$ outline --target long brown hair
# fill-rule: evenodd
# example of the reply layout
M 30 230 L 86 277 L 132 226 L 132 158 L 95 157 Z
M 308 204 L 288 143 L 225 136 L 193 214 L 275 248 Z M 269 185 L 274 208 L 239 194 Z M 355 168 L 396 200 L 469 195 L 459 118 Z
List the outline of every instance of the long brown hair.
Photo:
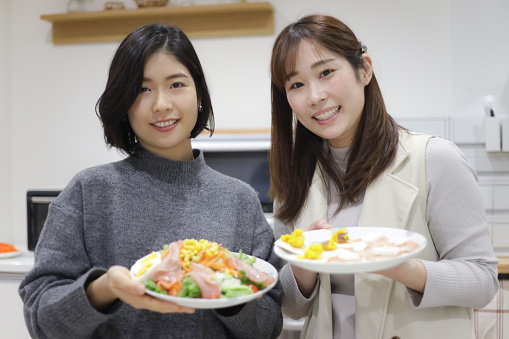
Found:
M 324 140 L 307 129 L 299 122 L 294 120 L 293 113 L 286 96 L 285 83 L 295 67 L 300 42 L 304 39 L 345 58 L 353 68 L 359 80 L 359 69 L 364 66 L 363 47 L 352 31 L 341 21 L 333 17 L 322 15 L 311 15 L 303 18 L 285 28 L 278 36 L 273 47 L 271 61 L 272 129 L 270 159 L 271 185 L 269 195 L 278 202 L 279 207 L 275 216 L 286 223 L 296 219 L 305 204 L 313 175 L 317 165 L 323 177 L 324 182 L 330 193 L 329 179 L 340 193 L 340 204 L 336 212 L 349 205 L 354 204 L 367 188 L 391 163 L 395 157 L 398 140 L 398 126 L 387 112 L 381 92 L 374 74 L 369 84 L 364 87 L 365 102 L 359 125 L 350 150 L 347 169 L 344 173 L 329 157 L 329 150 L 324 145 Z

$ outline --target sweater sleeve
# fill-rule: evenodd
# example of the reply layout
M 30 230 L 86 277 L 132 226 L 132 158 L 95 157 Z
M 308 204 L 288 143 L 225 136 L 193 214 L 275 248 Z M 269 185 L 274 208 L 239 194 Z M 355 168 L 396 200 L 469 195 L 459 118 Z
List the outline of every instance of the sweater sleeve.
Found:
M 452 305 L 475 308 L 482 308 L 490 302 L 498 289 L 497 270 L 498 261 L 494 254 L 486 218 L 484 205 L 474 169 L 468 163 L 464 155 L 454 143 L 441 138 L 431 138 L 426 148 L 426 177 L 428 193 L 427 219 L 430 232 L 440 260 L 436 262 L 423 261 L 427 272 L 427 279 L 424 294 L 409 290 L 414 308 L 419 308 Z
M 293 319 L 299 319 L 306 316 L 316 294 L 319 284 L 319 277 L 309 298 L 304 297 L 300 291 L 289 263 L 286 263 L 279 272 L 279 278 L 282 284 L 284 292 L 283 298 L 282 309 L 283 314 Z M 279 239 L 283 234 L 291 233 L 286 224 L 277 219 L 274 219 L 274 232 L 275 238 Z M 277 202 L 274 207 L 277 208 Z
M 104 270 L 91 267 L 84 247 L 81 229 L 82 221 L 82 213 L 78 207 L 80 199 L 79 185 L 71 183 L 60 199 L 55 200 L 51 205 L 47 220 L 36 249 L 36 259 L 33 269 L 27 273 L 19 287 L 19 293 L 24 303 L 24 314 L 27 327 L 32 337 L 37 338 L 60 338 L 64 333 L 67 338 L 82 338 L 89 337 L 98 325 L 109 319 L 120 306 L 119 302 L 106 313 L 101 313 L 97 311 L 90 305 L 85 292 L 86 285 L 104 273 Z M 63 196 L 71 197 L 72 204 L 64 202 Z
M 235 315 L 227 316 L 222 312 L 216 312 L 219 319 L 228 329 L 233 338 L 277 338 L 281 332 L 283 320 L 281 310 L 281 305 L 283 294 L 283 289 L 279 279 L 275 286 L 261 297 L 249 302 Z M 253 228 L 252 233 L 245 231 L 241 233 L 250 234 L 249 241 L 252 247 L 251 255 L 271 263 L 277 270 L 279 267 L 279 260 L 273 251 L 274 237 L 271 228 L 266 219 L 256 198 L 253 203 L 242 207 L 247 211 L 246 215 L 246 219 L 242 221 L 243 224 Z

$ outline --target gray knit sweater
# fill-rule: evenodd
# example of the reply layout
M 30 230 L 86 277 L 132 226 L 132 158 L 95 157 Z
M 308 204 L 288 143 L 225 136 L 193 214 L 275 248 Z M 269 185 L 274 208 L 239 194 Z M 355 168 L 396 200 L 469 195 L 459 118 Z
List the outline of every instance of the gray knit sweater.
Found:
M 250 302 L 243 306 L 220 310 L 198 310 L 193 314 L 161 314 L 145 310 L 137 310 L 119 300 L 104 313 L 96 311 L 89 303 L 85 293 L 85 286 L 105 272 L 111 265 L 121 265 L 129 268 L 138 258 L 171 242 L 187 238 L 205 239 L 216 242 L 233 251 L 242 251 L 275 264 L 277 260 L 272 251 L 273 233 L 263 214 L 255 191 L 245 183 L 218 173 L 206 165 L 202 153 L 194 150 L 195 160 L 187 162 L 170 161 L 140 149 L 137 154 L 121 161 L 84 170 L 75 177 L 51 205 L 47 220 L 35 252 L 35 265 L 22 281 L 19 292 L 24 304 L 24 315 L 30 334 L 38 338 L 276 338 L 282 330 L 282 317 L 280 308 L 282 289 L 280 284 L 260 298 Z

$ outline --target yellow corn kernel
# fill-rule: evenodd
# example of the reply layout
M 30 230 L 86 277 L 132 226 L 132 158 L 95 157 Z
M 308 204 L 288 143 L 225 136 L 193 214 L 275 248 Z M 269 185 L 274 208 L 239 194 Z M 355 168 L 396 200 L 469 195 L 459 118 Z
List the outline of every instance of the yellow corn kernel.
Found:
M 185 239 L 183 242 L 183 247 L 181 250 L 181 255 L 183 262 L 188 261 L 198 262 L 204 258 L 210 257 L 218 254 L 220 246 L 217 242 L 211 242 L 204 239 L 197 240 L 195 239 Z

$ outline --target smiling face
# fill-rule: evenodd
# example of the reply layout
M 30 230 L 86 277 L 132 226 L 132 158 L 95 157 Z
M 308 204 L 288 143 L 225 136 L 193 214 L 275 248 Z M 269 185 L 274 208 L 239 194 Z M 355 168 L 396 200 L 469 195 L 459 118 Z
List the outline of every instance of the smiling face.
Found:
M 129 121 L 140 145 L 149 151 L 159 156 L 174 160 L 185 161 L 193 159 L 190 134 L 197 121 L 198 113 L 198 100 L 194 81 L 187 68 L 172 56 L 164 52 L 156 52 L 147 59 L 144 69 L 142 88 L 135 101 L 128 112 Z
M 337 55 L 306 40 L 302 40 L 299 45 L 295 65 L 285 83 L 285 89 L 288 102 L 300 123 L 309 130 L 320 137 L 328 140 L 333 147 L 338 148 L 346 147 L 351 145 L 359 124 L 364 105 L 364 88 L 371 79 L 372 70 L 370 57 L 364 55 L 364 67 L 358 70 L 358 77 L 352 67 L 344 57 Z

